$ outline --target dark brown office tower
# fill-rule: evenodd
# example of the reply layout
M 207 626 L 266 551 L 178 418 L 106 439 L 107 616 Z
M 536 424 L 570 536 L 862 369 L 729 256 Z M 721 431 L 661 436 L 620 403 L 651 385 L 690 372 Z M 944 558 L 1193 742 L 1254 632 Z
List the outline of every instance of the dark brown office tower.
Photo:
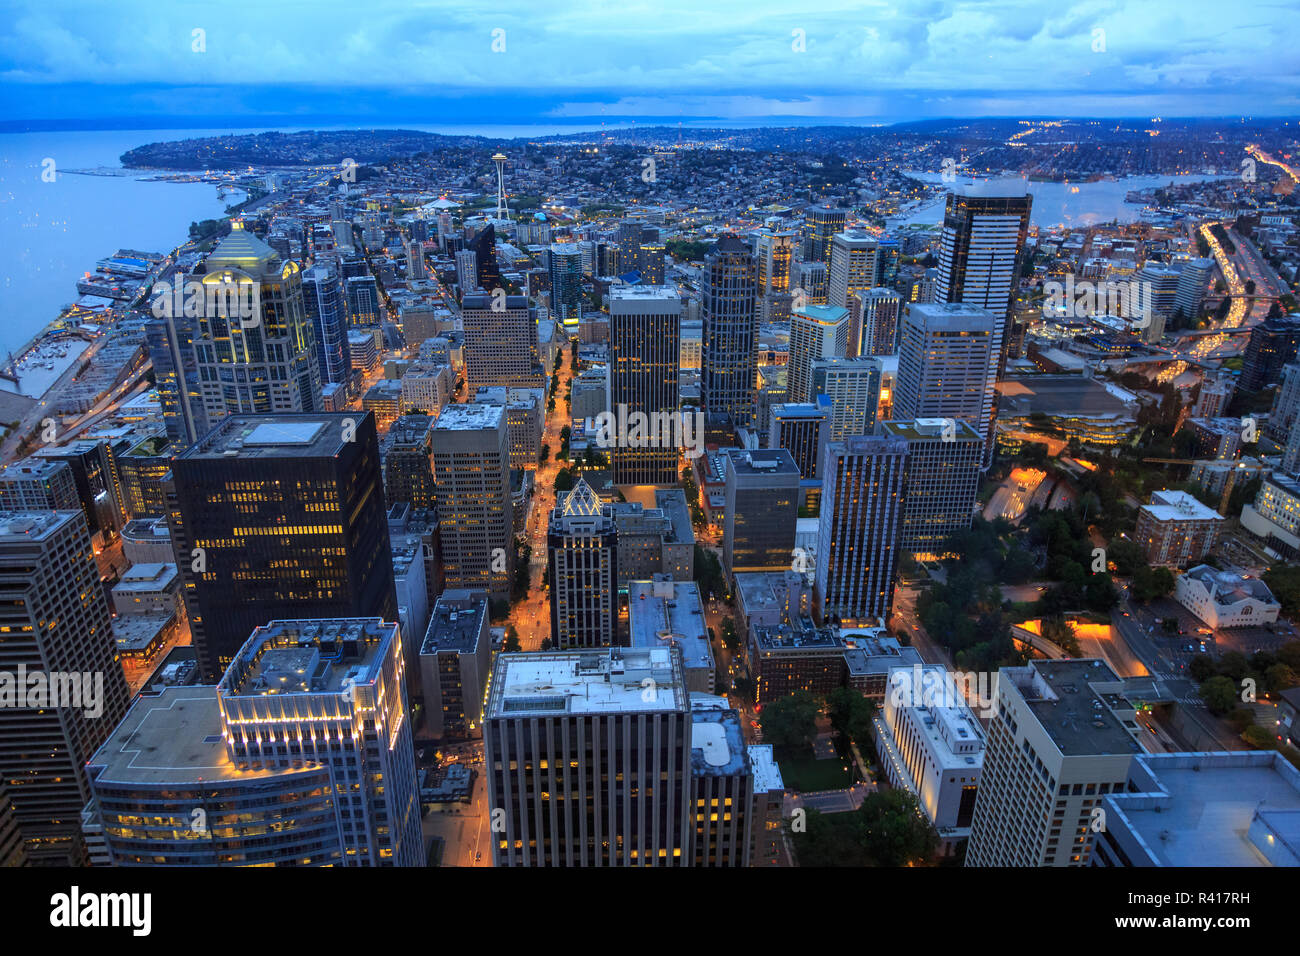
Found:
M 1246 391 L 1257 391 L 1267 385 L 1280 383 L 1282 366 L 1295 360 L 1300 343 L 1300 314 L 1283 317 L 1269 318 L 1255 326 L 1251 331 L 1244 358 L 1239 387 Z
M 381 453 L 386 501 L 389 507 L 405 501 L 415 510 L 433 509 L 436 505 L 435 483 L 432 466 L 432 432 L 435 418 L 427 415 L 404 415 L 397 418 L 383 439 Z
M 706 412 L 728 414 L 738 427 L 749 427 L 756 417 L 756 395 L 758 328 L 757 305 L 757 264 L 749 248 L 733 234 L 721 237 L 706 258 L 701 278 L 702 364 L 701 394 Z
M 253 629 L 279 619 L 373 617 L 397 621 L 396 597 L 375 423 L 371 413 L 236 415 L 224 419 L 211 433 L 175 460 L 169 490 L 169 524 L 184 583 L 184 595 L 201 668 L 209 680 L 216 680 Z

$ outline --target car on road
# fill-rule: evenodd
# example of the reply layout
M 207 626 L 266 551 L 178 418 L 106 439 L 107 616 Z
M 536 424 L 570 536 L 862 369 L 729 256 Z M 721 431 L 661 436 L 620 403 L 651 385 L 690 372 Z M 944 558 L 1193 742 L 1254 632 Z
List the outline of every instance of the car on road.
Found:
M 475 862 L 479 862 L 481 859 L 481 851 L 479 851 L 475 853 Z

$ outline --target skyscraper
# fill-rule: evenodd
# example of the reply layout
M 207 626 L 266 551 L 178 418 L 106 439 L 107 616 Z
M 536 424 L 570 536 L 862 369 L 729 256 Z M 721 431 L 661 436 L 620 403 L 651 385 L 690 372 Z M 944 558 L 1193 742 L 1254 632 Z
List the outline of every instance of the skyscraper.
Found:
M 990 310 L 1009 321 L 1018 279 L 1018 269 L 1028 233 L 1032 199 L 1025 183 L 992 181 L 959 187 L 948 194 L 940 246 L 936 297 L 939 302 L 962 303 Z
M 805 209 L 804 215 L 802 260 L 806 263 L 818 262 L 824 265 L 829 265 L 831 253 L 831 246 L 834 235 L 843 231 L 847 220 L 847 211 L 820 205 L 812 205 Z
M 911 304 L 904 313 L 899 344 L 898 374 L 893 419 L 949 418 L 965 422 L 975 428 L 988 445 L 996 413 L 995 387 L 1003 326 L 1001 316 L 986 308 L 965 304 Z
M 790 318 L 787 400 L 796 403 L 808 402 L 811 398 L 811 366 L 817 360 L 847 355 L 850 327 L 848 310 L 842 307 L 807 305 L 800 309 L 793 310 Z
M 857 320 L 851 323 L 847 355 L 851 357 L 858 355 L 889 355 L 897 353 L 899 323 L 902 307 L 901 298 L 897 292 L 888 288 L 874 288 L 860 291 L 855 295 Z
M 616 643 L 618 616 L 617 538 L 612 510 L 597 497 L 585 480 L 580 477 L 571 492 L 557 494 L 557 503 L 549 518 L 547 542 L 551 612 L 552 645 L 558 648 L 608 646 Z
M 194 337 L 197 371 L 197 385 L 209 423 L 228 415 L 311 412 L 321 408 L 321 380 L 314 331 L 305 309 L 299 265 L 292 261 L 282 262 L 277 252 L 243 228 L 235 228 L 216 247 L 196 272 L 202 284 L 250 286 L 256 291 L 257 316 L 228 315 L 228 309 L 207 309 L 198 320 Z
M 1143 750 L 1127 726 L 1137 727 L 1135 710 L 1123 693 L 1124 683 L 1102 660 L 1034 660 L 1024 667 L 1003 667 L 998 674 L 996 711 L 991 723 L 965 860 L 966 866 L 1088 866 L 1099 821 L 1098 812 L 1106 795 L 1125 792 L 1131 761 Z
M 815 600 L 824 618 L 857 623 L 887 622 L 891 608 L 899 538 L 901 530 L 907 443 L 901 439 L 886 437 L 851 437 L 827 444 L 822 470 L 822 490 L 818 545 L 815 556 Z
M 509 593 L 515 557 L 509 445 L 506 408 L 496 404 L 452 404 L 444 408 L 435 426 L 432 441 L 440 533 L 446 588 L 488 591 L 494 599 L 505 599 Z
M 549 251 L 549 275 L 551 308 L 553 319 L 567 327 L 576 328 L 582 315 L 582 273 L 582 252 L 578 244 L 551 244 Z
M 674 288 L 667 286 L 616 286 L 610 290 L 610 411 L 622 421 L 624 406 L 628 415 L 667 416 L 675 419 L 679 409 L 679 386 L 681 298 Z M 631 435 L 614 435 L 610 453 L 614 484 L 674 484 L 677 480 L 678 446 L 665 440 L 661 430 L 652 441 L 630 442 Z
M 757 279 L 760 296 L 788 292 L 791 282 L 791 266 L 794 242 L 794 234 L 789 232 L 779 232 L 775 233 L 764 231 L 755 236 L 755 255 L 757 266 Z
M 103 835 L 113 865 L 225 866 L 423 866 L 418 785 L 407 694 L 406 652 L 397 625 L 374 619 L 277 620 L 253 632 L 217 686 L 168 687 L 159 698 L 139 702 L 89 762 L 93 798 L 87 811 Z M 140 753 L 154 754 L 156 760 L 143 766 Z
M 357 275 L 345 278 L 346 297 L 350 321 L 353 326 L 379 326 L 382 308 L 379 298 L 377 279 L 372 274 Z
M 545 382 L 539 359 L 537 326 L 535 312 L 526 296 L 511 296 L 474 294 L 463 296 L 461 308 L 464 333 L 463 351 L 468 389 L 472 392 L 481 386 L 538 387 Z
M 502 283 L 496 253 L 496 238 L 494 225 L 490 223 L 481 228 L 467 244 L 467 248 L 475 252 L 476 279 L 479 287 L 490 293 L 501 287 Z
M 803 480 L 819 479 L 819 470 L 826 443 L 830 440 L 829 427 L 831 408 L 828 399 L 818 403 L 784 403 L 775 405 L 772 410 L 770 430 L 767 442 L 768 449 L 784 449 L 790 452 Z
M 799 469 L 789 451 L 783 448 L 749 450 L 727 449 L 721 457 L 724 473 L 725 513 L 723 543 L 723 567 L 729 575 L 745 572 L 780 570 L 790 568 L 794 557 L 795 536 L 800 500 L 799 490 L 800 476 Z
M 496 658 L 485 718 L 484 759 L 489 806 L 502 811 L 503 830 L 494 831 L 492 852 L 497 866 L 747 866 L 757 850 L 765 864 L 773 859 L 766 835 L 779 829 L 782 780 L 769 748 L 745 745 L 738 714 L 721 698 L 689 693 L 680 647 L 669 644 L 657 647 L 605 648 L 522 654 L 500 654 Z
M 828 441 L 840 441 L 851 436 L 871 434 L 875 426 L 877 409 L 880 404 L 883 372 L 880 359 L 863 356 L 854 358 L 834 358 L 814 361 L 811 371 L 811 400 L 815 402 L 824 397 L 830 410 Z
M 918 419 L 914 421 L 891 421 L 880 423 L 880 434 L 905 440 L 908 447 L 906 484 L 899 549 L 919 561 L 938 561 L 950 556 L 948 541 L 951 535 L 970 528 L 980 482 L 984 443 L 979 434 L 966 422 L 940 419 Z
M 326 617 L 378 616 L 391 622 L 398 619 L 375 420 L 370 413 L 313 414 L 228 417 L 203 440 L 173 460 L 169 502 L 172 539 L 184 583 L 184 595 L 200 666 L 209 679 L 216 679 L 251 632 L 271 620 L 311 614 Z
M 85 763 L 124 713 L 130 696 L 118 661 L 110 617 L 82 511 L 0 512 L 0 670 L 7 679 L 0 694 L 0 778 L 12 802 L 12 814 L 30 862 L 45 865 L 81 865 L 83 852 L 79 817 L 88 797 Z
M 871 288 L 876 284 L 878 239 L 860 231 L 836 233 L 832 238 L 828 267 L 828 305 L 847 309 L 853 297 L 860 291 Z
M 407 279 L 420 280 L 426 279 L 428 274 L 424 256 L 423 244 L 413 239 L 406 245 L 407 261 Z
M 757 371 L 757 281 L 754 257 L 735 235 L 720 238 L 705 260 L 701 278 L 701 313 L 703 330 L 701 396 L 706 412 L 728 414 L 737 427 L 748 427 L 755 418 L 755 391 Z
M 305 310 L 312 323 L 322 384 L 344 384 L 351 378 L 352 370 L 348 340 L 347 301 L 339 279 L 330 268 L 318 265 L 305 271 L 302 278 Z
M 1300 313 L 1286 316 L 1266 319 L 1251 329 L 1238 386 L 1244 391 L 1257 391 L 1268 385 L 1281 381 L 1283 367 L 1296 359 L 1300 344 Z
M 1215 264 L 1212 258 L 1193 258 L 1185 262 L 1178 278 L 1174 303 L 1174 308 L 1182 313 L 1185 319 L 1194 320 L 1197 316 L 1210 284 L 1210 277 Z
M 208 431 L 209 426 L 200 381 L 194 339 L 198 325 L 197 316 L 185 316 L 183 309 L 178 314 L 155 317 L 147 322 L 145 329 L 146 345 L 153 370 L 165 427 L 169 440 L 180 448 L 191 444 Z M 184 281 L 184 275 L 179 273 L 172 277 L 173 282 Z
M 414 414 L 397 417 L 379 445 L 383 473 L 385 500 L 388 506 L 403 502 L 409 503 L 414 510 L 436 508 L 436 489 L 432 466 L 432 440 L 434 417 Z

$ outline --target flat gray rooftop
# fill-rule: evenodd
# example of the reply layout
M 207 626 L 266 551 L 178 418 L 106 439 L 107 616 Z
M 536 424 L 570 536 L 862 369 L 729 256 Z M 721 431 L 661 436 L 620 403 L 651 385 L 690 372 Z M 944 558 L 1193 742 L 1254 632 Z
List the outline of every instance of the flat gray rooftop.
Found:
M 105 768 L 96 778 L 99 782 L 158 784 L 191 782 L 200 777 L 207 780 L 238 778 L 253 780 L 275 775 L 275 770 L 237 770 L 230 760 L 222 736 L 222 723 L 215 687 L 210 685 L 168 687 L 158 695 L 138 698 L 118 726 L 89 761 L 89 766 Z
M 1137 759 L 1168 797 L 1154 801 L 1146 794 L 1121 794 L 1112 798 L 1133 831 L 1160 862 L 1168 866 L 1261 866 L 1269 864 L 1247 835 L 1257 809 L 1279 838 L 1289 845 L 1293 854 L 1300 854 L 1300 773 L 1278 754 L 1268 751 L 1219 753 L 1146 755 Z
M 270 456 L 289 457 L 333 457 L 343 446 L 346 434 L 354 431 L 365 413 L 341 413 L 249 415 L 235 415 L 225 418 L 205 439 L 179 455 L 177 459 L 222 459 L 238 457 Z M 345 422 L 350 419 L 352 427 L 345 427 Z
M 1034 661 L 1031 666 L 1037 670 L 1054 697 L 1038 697 L 1025 693 L 1028 706 L 1065 756 L 1134 754 L 1142 752 L 1138 743 L 1111 710 L 1108 698 L 1093 688 L 1092 683 L 1119 683 L 1119 678 L 1102 662 L 1089 659 Z

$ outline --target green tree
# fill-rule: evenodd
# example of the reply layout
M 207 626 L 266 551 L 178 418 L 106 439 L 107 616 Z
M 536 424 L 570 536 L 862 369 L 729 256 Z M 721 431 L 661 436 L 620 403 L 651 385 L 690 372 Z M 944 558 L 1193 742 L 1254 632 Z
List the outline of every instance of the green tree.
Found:
M 852 688 L 840 687 L 830 692 L 826 699 L 831 725 L 836 732 L 856 742 L 866 743 L 871 737 L 872 721 L 875 715 L 876 707 L 873 701 Z
M 796 691 L 790 695 L 776 699 L 764 705 L 760 717 L 760 721 L 765 742 L 772 744 L 776 749 L 789 753 L 799 753 L 806 749 L 816 734 L 816 721 L 820 710 L 816 697 L 805 691 Z
M 515 626 L 512 624 L 507 626 L 503 649 L 506 652 L 517 653 L 522 651 L 519 635 Z
M 1216 715 L 1223 715 L 1233 709 L 1238 700 L 1236 686 L 1230 679 L 1221 675 L 1217 675 L 1207 679 L 1200 687 L 1200 695 L 1209 710 Z
M 1133 577 L 1130 593 L 1134 598 L 1145 602 L 1168 595 L 1175 589 L 1175 579 L 1171 571 L 1166 568 L 1151 568 L 1145 565 L 1138 568 Z
M 876 866 L 895 867 L 918 862 L 928 862 L 933 856 L 938 844 L 938 835 L 926 817 L 920 811 L 915 797 L 908 791 L 901 789 L 890 789 L 869 794 L 858 811 L 863 825 L 863 850 Z

